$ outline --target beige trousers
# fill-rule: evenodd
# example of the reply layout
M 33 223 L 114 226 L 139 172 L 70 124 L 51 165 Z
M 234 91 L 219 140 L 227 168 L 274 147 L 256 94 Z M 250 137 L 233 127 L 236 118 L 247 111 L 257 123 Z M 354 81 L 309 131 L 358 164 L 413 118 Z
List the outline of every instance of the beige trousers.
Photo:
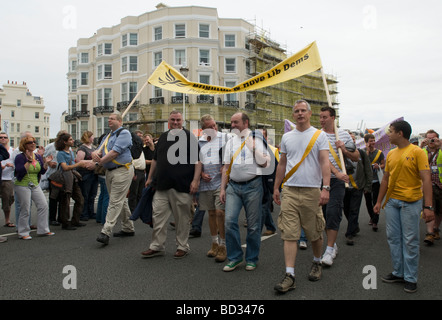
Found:
M 109 195 L 109 202 L 106 220 L 101 232 L 109 236 L 110 236 L 114 227 L 119 217 L 121 220 L 122 226 L 121 230 L 125 232 L 133 232 L 134 228 L 133 221 L 129 219 L 131 215 L 131 212 L 128 203 L 127 195 L 134 175 L 134 170 L 133 166 L 130 166 L 129 170 L 124 167 L 119 168 L 111 171 L 107 170 L 106 173 L 106 184 Z
M 153 198 L 153 226 L 152 241 L 149 248 L 156 251 L 165 251 L 165 244 L 167 236 L 167 224 L 171 213 L 173 213 L 174 220 L 176 228 L 176 242 L 177 248 L 186 252 L 190 250 L 188 242 L 190 227 L 192 197 L 189 193 L 178 192 L 174 189 L 171 189 L 163 191 L 156 191 Z

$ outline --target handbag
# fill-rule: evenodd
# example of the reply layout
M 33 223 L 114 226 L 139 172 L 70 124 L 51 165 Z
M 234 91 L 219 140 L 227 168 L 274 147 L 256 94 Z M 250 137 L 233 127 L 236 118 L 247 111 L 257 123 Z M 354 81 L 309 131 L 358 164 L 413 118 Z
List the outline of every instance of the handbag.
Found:
M 64 186 L 65 182 L 64 176 L 63 174 L 63 170 L 60 165 L 58 165 L 57 170 L 48 177 L 48 179 L 52 185 L 56 187 L 61 188 Z

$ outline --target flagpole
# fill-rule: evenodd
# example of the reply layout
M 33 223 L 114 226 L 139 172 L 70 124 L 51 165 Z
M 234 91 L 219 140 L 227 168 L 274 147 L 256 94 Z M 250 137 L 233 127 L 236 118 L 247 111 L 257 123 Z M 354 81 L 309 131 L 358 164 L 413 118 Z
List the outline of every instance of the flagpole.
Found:
M 326 79 L 324 71 L 322 67 L 320 69 L 323 81 L 329 107 L 333 108 L 331 99 Z M 338 149 L 338 153 L 342 166 L 342 173 L 347 174 L 343 155 L 342 151 L 340 148 L 336 148 Z M 339 140 L 339 136 L 336 119 L 335 118 L 334 124 L 334 128 L 336 140 Z M 349 187 L 348 183 L 344 183 L 347 189 Z

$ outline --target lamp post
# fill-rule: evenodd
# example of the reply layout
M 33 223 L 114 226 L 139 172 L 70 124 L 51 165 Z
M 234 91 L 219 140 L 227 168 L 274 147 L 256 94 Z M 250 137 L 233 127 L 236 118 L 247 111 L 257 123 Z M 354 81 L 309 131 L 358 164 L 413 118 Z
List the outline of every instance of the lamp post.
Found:
M 186 111 L 185 98 L 186 96 L 183 92 L 183 127 L 185 128 L 186 115 Z M 183 65 L 180 69 L 180 73 L 187 79 L 189 72 L 189 68 L 186 67 L 184 63 Z

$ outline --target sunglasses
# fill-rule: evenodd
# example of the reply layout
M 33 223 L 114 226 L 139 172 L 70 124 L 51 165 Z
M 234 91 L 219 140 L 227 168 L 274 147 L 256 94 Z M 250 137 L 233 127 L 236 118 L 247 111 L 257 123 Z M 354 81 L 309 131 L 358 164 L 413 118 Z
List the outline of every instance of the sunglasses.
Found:
M 25 143 L 28 145 L 29 144 L 36 144 L 36 141 L 30 141 Z
M 0 139 L 8 139 L 8 137 L 6 137 L 2 136 L 1 138 L 0 136 Z

